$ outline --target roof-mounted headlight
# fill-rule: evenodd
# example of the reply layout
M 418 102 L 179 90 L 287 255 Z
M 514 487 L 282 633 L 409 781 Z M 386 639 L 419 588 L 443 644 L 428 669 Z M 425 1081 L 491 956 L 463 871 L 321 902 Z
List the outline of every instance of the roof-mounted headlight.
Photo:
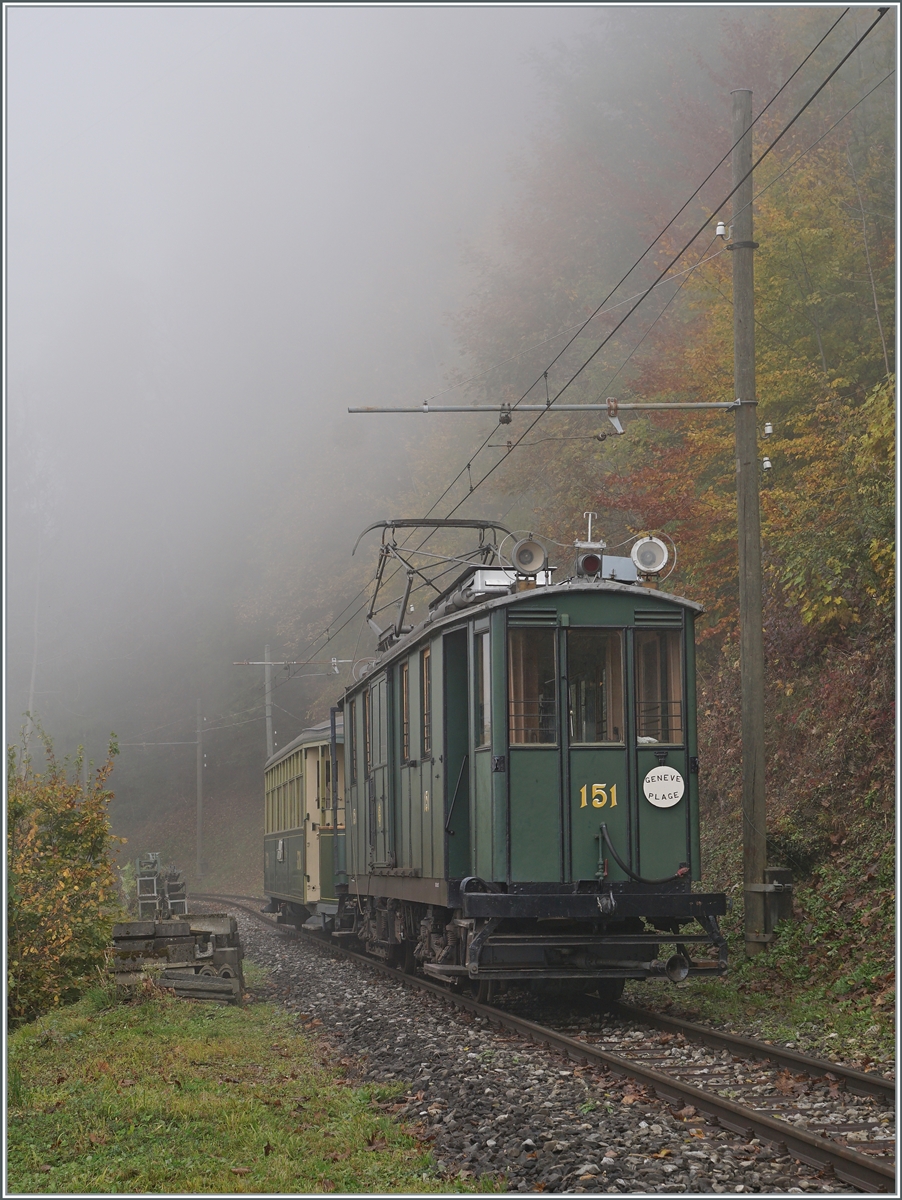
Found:
M 544 570 L 547 562 L 547 555 L 543 546 L 532 538 L 525 538 L 516 543 L 511 552 L 511 564 L 517 572 L 523 575 L 534 576 Z
M 631 553 L 632 560 L 640 576 L 651 576 L 658 575 L 666 567 L 669 557 L 669 553 L 665 544 L 657 538 L 649 536 L 637 541 L 632 548 Z

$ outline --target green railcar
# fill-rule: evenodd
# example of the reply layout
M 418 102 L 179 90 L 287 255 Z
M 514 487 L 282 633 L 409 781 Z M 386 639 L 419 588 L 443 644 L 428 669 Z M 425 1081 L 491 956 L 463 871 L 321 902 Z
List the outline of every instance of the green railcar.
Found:
M 395 637 L 343 699 L 348 888 L 340 906 L 339 925 L 363 941 L 371 953 L 484 994 L 494 982 L 579 987 L 610 999 L 620 994 L 625 979 L 717 974 L 726 968 L 726 948 L 718 926 L 726 897 L 698 890 L 700 863 L 694 638 L 698 604 L 639 584 L 576 576 L 560 586 L 477 569 L 418 626 Z
M 605 560 L 596 542 L 582 542 L 575 575 L 560 585 L 527 564 L 545 551 L 534 541 L 519 542 L 506 569 L 489 569 L 485 530 L 507 532 L 478 522 L 380 522 L 385 528 L 450 525 L 480 528 L 480 563 L 471 564 L 433 603 L 426 618 L 414 628 L 403 625 L 410 584 L 394 628 L 380 633 L 380 655 L 354 668 L 357 675 L 326 723 L 305 732 L 266 764 L 265 880 L 271 908 L 286 919 L 357 940 L 378 957 L 486 997 L 497 984 L 597 991 L 605 1003 L 619 996 L 627 978 L 680 980 L 726 970 L 726 945 L 717 921 L 726 909 L 725 895 L 701 890 L 694 638 L 697 603 L 659 591 L 638 558 Z M 655 569 L 667 555 L 663 542 L 647 537 L 639 548 Z M 383 550 L 377 585 L 387 556 L 399 551 L 394 539 Z

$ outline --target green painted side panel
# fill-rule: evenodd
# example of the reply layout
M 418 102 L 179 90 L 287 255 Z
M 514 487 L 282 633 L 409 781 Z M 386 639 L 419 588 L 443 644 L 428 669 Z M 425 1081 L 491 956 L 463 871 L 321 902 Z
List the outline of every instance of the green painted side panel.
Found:
M 474 752 L 473 774 L 475 803 L 474 810 L 476 827 L 475 834 L 474 873 L 484 879 L 498 878 L 493 872 L 492 844 L 493 840 L 492 815 L 492 799 L 491 747 Z
M 511 881 L 559 882 L 561 878 L 560 798 L 559 793 L 559 749 L 512 749 L 509 766 L 511 805 Z
M 669 752 L 666 765 L 679 771 L 687 785 L 682 799 L 671 808 L 658 808 L 646 799 L 642 788 L 646 773 L 659 765 L 652 751 L 640 748 L 637 756 L 638 764 L 637 798 L 638 810 L 639 874 L 648 879 L 666 878 L 676 872 L 681 863 L 690 861 L 689 811 L 691 802 L 687 756 L 683 750 L 673 750 Z
M 492 699 L 492 755 L 500 757 L 507 766 L 508 746 L 507 674 L 507 642 L 506 617 L 504 611 L 495 611 L 491 617 L 491 643 L 492 665 L 491 677 Z M 477 874 L 491 880 L 508 880 L 510 869 L 508 850 L 508 836 L 510 780 L 510 770 L 491 772 L 491 841 L 480 861 L 483 865 L 477 868 Z
M 420 672 L 420 659 L 418 651 L 409 655 L 410 750 L 411 758 L 417 765 L 401 771 L 406 787 L 402 795 L 407 842 L 406 851 L 407 859 L 402 865 L 415 868 L 422 865 L 423 842 L 422 797 L 422 776 L 423 772 L 422 757 L 422 694 Z
M 264 891 L 268 895 L 275 890 L 275 839 L 270 835 L 265 835 L 264 840 Z
M 368 831 L 371 856 L 376 865 L 385 866 L 390 862 L 392 851 L 392 821 L 391 752 L 392 746 L 391 689 L 389 676 L 387 672 L 375 677 L 370 693 L 370 703 L 374 718 L 374 731 L 372 752 L 374 764 L 385 750 L 384 761 L 372 767 L 371 775 L 374 789 L 374 803 L 369 806 L 368 819 L 372 824 Z M 381 737 L 376 737 L 377 719 Z
M 630 866 L 630 807 L 627 783 L 627 757 L 625 749 L 605 749 L 590 747 L 574 747 L 570 753 L 570 811 L 572 850 L 572 880 L 593 879 L 598 871 L 600 826 L 604 823 L 620 857 Z M 606 847 L 601 853 L 608 861 L 608 878 L 617 881 L 628 878 L 617 865 Z
M 286 859 L 287 863 L 290 894 L 302 900 L 305 895 L 306 845 L 305 832 L 301 831 L 289 837 L 286 848 Z
M 413 790 L 410 797 L 410 818 L 414 828 L 414 847 L 413 866 L 418 866 L 422 870 L 428 855 L 427 833 L 429 817 L 426 811 L 426 792 L 432 797 L 432 767 L 427 757 L 423 759 L 411 776 L 411 786 Z
M 264 836 L 264 891 L 266 895 L 276 895 L 295 898 L 299 903 L 304 903 L 304 831 L 271 833 Z M 282 862 L 277 861 L 277 848 L 279 840 L 283 842 L 284 858 Z M 299 849 L 301 853 L 301 870 L 296 870 L 296 854 Z
M 391 729 L 391 738 L 389 748 L 391 805 L 391 848 L 396 866 L 404 866 L 404 831 L 406 824 L 404 811 L 401 778 L 404 768 L 401 759 L 401 710 L 400 663 L 396 663 L 390 672 L 392 683 L 390 690 L 392 714 Z
M 334 859 L 334 850 L 335 836 L 333 832 L 319 832 L 320 893 L 323 900 L 335 900 Z
M 410 867 L 414 861 L 412 857 L 412 822 L 411 799 L 411 781 L 417 768 L 402 766 L 399 772 L 399 805 L 397 811 L 397 834 L 395 851 L 398 867 Z
M 468 692 L 469 686 L 467 629 L 462 629 L 446 635 L 443 640 L 444 656 L 445 735 L 444 768 L 447 802 L 444 823 L 450 825 L 447 837 L 447 875 L 452 878 L 462 878 L 471 874 L 470 835 L 470 786 L 471 764 L 469 754 L 470 739 L 468 735 Z
M 444 693 L 444 677 L 442 647 L 441 640 L 437 639 L 432 642 L 432 753 L 430 799 L 428 812 L 424 812 L 424 875 L 431 877 L 443 877 L 445 867 L 444 836 L 444 823 L 445 803 L 443 781 L 443 763 L 439 760 L 443 755 L 445 728 L 442 700 Z

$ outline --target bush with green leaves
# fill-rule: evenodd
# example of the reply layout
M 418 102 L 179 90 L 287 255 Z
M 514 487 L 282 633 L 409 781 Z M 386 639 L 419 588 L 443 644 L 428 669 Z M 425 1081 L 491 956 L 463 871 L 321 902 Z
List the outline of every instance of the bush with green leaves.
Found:
M 112 856 L 113 843 L 123 840 L 112 836 L 107 812 L 112 795 L 106 786 L 118 748 L 112 738 L 108 756 L 84 786 L 80 781 L 82 754 L 72 763 L 56 759 L 50 738 L 39 730 L 44 745 L 45 769 L 38 774 L 27 751 L 7 748 L 8 1014 L 11 1021 L 27 1020 L 77 998 L 85 988 L 97 982 L 110 943 L 112 922 L 120 915 L 118 887 Z

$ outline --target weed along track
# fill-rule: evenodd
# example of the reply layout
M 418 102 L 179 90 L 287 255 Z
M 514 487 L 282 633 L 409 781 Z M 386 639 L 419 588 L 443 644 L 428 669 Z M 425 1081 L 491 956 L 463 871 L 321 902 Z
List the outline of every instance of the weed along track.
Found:
M 871 1193 L 894 1193 L 893 1083 L 879 1076 L 623 1005 L 608 1013 L 589 1003 L 555 1005 L 554 1028 L 548 1027 L 549 1003 L 527 993 L 505 997 L 505 1009 L 490 1006 L 274 922 L 234 897 L 210 897 L 237 910 L 249 956 L 269 970 L 275 999 L 302 1014 L 349 1064 L 362 1059 L 365 1078 L 407 1086 L 393 1110 L 432 1142 L 440 1169 L 450 1175 L 505 1174 L 509 1190 L 608 1192 L 844 1192 L 852 1188 Z

